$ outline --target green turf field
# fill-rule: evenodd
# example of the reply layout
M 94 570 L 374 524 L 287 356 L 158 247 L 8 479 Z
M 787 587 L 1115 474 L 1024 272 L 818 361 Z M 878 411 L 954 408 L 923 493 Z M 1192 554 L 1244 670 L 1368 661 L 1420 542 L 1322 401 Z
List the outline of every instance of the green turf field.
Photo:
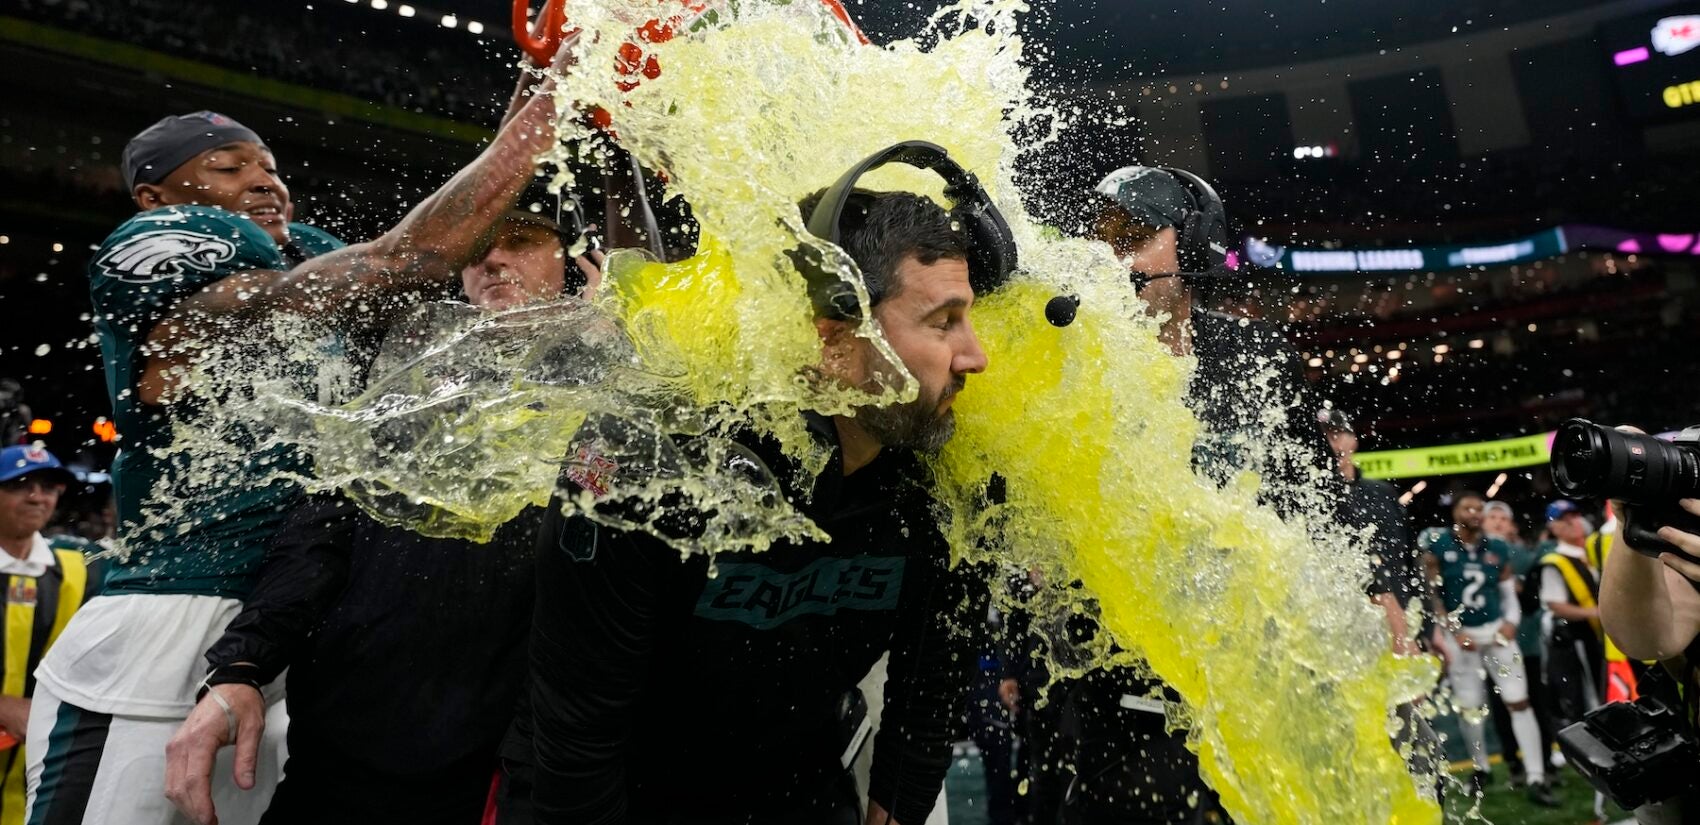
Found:
M 1446 823 L 1477 822 L 1484 819 L 1497 825 L 1576 825 L 1593 821 L 1593 789 L 1581 776 L 1568 769 L 1561 769 L 1556 793 L 1564 804 L 1556 809 L 1541 808 L 1528 801 L 1522 790 L 1512 791 L 1506 785 L 1507 774 L 1504 765 L 1493 765 L 1494 781 L 1483 798 L 1479 812 L 1479 818 L 1470 816 L 1458 806 L 1448 805 Z M 1608 802 L 1606 806 L 1606 823 L 1630 818 L 1626 814 Z M 1467 784 L 1469 773 L 1467 769 L 1453 775 L 1454 780 Z
M 1448 806 L 1447 823 L 1481 822 L 1485 820 L 1496 825 L 1579 825 L 1593 821 L 1593 796 L 1591 787 L 1579 775 L 1567 769 L 1561 771 L 1560 783 L 1555 790 L 1564 804 L 1559 809 L 1543 809 L 1528 801 L 1523 791 L 1510 791 L 1506 785 L 1506 773 L 1503 765 L 1494 765 L 1494 780 L 1476 813 L 1472 817 L 1469 806 L 1454 804 Z M 946 787 L 950 825 L 986 825 L 984 784 L 981 764 L 976 750 L 961 749 L 947 777 Z M 1628 819 L 1627 815 L 1608 803 L 1606 822 L 1613 822 Z M 1468 770 L 1453 775 L 1457 782 L 1468 783 Z

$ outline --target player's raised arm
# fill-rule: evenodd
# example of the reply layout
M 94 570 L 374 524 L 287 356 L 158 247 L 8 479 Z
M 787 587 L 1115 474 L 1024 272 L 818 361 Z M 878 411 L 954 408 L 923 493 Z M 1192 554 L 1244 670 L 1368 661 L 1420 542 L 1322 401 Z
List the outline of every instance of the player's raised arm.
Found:
M 418 205 L 399 224 L 375 240 L 349 246 L 318 257 L 284 272 L 253 271 L 222 279 L 180 303 L 150 337 L 149 343 L 159 349 L 208 333 L 207 325 L 222 328 L 229 318 L 284 311 L 322 317 L 331 314 L 358 326 L 383 320 L 379 314 L 359 315 L 362 300 L 458 278 L 459 270 L 488 245 L 489 236 L 534 173 L 536 156 L 550 148 L 555 138 L 553 101 L 546 95 L 533 97 L 481 155 Z

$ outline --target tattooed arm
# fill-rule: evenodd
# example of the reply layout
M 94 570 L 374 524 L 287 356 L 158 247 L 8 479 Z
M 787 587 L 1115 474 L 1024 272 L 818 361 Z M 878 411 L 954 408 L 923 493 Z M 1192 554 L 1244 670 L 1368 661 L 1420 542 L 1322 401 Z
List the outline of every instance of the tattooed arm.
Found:
M 198 344 L 222 339 L 260 315 L 291 312 L 351 329 L 379 327 L 396 308 L 391 298 L 448 281 L 484 250 L 502 218 L 534 174 L 536 156 L 552 147 L 556 137 L 554 104 L 549 94 L 533 96 L 478 157 L 412 210 L 401 222 L 376 240 L 353 245 L 313 258 L 287 271 L 249 271 L 226 277 L 177 303 L 147 336 L 148 362 L 139 384 L 144 403 L 161 403 L 173 383 L 172 368 L 184 363 Z

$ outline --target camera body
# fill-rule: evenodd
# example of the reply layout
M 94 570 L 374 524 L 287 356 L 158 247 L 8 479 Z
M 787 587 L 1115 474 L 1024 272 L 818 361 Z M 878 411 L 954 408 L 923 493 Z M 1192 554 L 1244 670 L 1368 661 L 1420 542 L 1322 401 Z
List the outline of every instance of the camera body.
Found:
M 1610 703 L 1587 714 L 1582 720 L 1559 731 L 1556 737 L 1567 761 L 1625 811 L 1680 795 L 1693 786 L 1698 777 L 1694 767 L 1700 763 L 1700 745 L 1679 710 L 1653 695 L 1644 695 L 1635 701 Z
M 1562 494 L 1576 498 L 1602 498 L 1622 502 L 1622 535 L 1634 550 L 1653 557 L 1667 552 L 1700 564 L 1699 560 L 1658 537 L 1657 530 L 1667 526 L 1700 535 L 1700 518 L 1680 508 L 1679 499 L 1700 496 L 1700 425 L 1687 428 L 1669 442 L 1646 434 L 1629 433 L 1597 425 L 1582 419 L 1571 419 L 1560 426 L 1553 441 L 1551 465 L 1556 485 Z
M 1685 532 L 1700 535 L 1700 518 L 1684 510 L 1678 505 L 1673 503 L 1666 505 L 1625 505 L 1622 522 L 1624 538 L 1632 549 L 1645 555 L 1656 557 L 1663 553 L 1669 553 L 1698 564 L 1700 560 L 1658 537 L 1657 531 L 1663 527 L 1669 526 Z

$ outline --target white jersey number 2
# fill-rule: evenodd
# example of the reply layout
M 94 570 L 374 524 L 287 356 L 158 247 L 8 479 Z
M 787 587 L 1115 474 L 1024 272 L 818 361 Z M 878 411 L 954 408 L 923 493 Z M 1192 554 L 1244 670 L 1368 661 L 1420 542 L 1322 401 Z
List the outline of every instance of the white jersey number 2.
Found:
M 1466 582 L 1461 598 L 1462 606 L 1472 610 L 1480 610 L 1486 606 L 1486 598 L 1481 590 L 1487 582 L 1487 576 L 1484 570 L 1476 569 L 1466 569 L 1462 571 Z

